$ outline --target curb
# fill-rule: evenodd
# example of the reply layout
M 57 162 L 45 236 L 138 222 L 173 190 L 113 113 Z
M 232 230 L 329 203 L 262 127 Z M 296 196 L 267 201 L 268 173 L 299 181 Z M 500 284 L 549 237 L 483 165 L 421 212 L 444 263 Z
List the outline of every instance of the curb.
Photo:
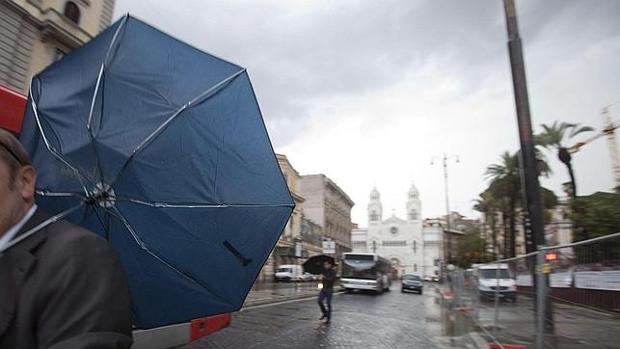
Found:
M 286 301 L 316 297 L 318 297 L 318 290 L 313 290 L 313 292 L 309 292 L 295 295 L 291 296 L 287 296 L 275 298 L 271 298 L 263 300 L 251 301 L 245 302 L 240 310 L 243 310 L 243 308 L 274 303 L 286 302 Z M 334 290 L 334 294 L 342 293 L 345 291 L 342 289 Z

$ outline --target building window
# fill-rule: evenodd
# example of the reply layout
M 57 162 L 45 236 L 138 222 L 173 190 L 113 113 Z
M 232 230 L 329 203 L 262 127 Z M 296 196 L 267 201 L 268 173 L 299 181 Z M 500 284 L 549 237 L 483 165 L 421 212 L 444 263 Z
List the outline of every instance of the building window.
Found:
M 417 244 L 415 240 L 413 242 L 413 253 L 415 254 L 417 250 Z
M 80 10 L 78 6 L 73 2 L 71 1 L 67 1 L 65 5 L 64 12 L 64 16 L 76 24 L 79 24 L 80 18 Z
M 415 209 L 411 209 L 409 213 L 409 220 L 416 220 L 418 219 L 418 215 Z
M 401 247 L 406 246 L 406 241 L 402 240 L 399 240 L 395 241 L 382 241 L 382 246 L 387 247 Z
M 59 60 L 63 58 L 64 57 L 66 53 L 60 49 L 57 48 L 55 51 L 54 58 L 54 62 Z
M 394 235 L 396 235 L 398 232 L 398 228 L 396 227 L 391 227 L 390 229 L 390 233 Z

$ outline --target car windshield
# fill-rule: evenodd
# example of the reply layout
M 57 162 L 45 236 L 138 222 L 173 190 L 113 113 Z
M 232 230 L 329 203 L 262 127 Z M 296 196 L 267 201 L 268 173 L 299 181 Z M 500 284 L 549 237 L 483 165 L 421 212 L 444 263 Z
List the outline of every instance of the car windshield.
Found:
M 419 281 L 422 279 L 419 276 L 415 275 L 405 275 L 404 277 L 403 275 L 403 280 L 412 281 Z
M 485 279 L 495 279 L 499 277 L 501 279 L 507 279 L 512 278 L 508 269 L 480 269 L 480 278 Z
M 291 272 L 291 268 L 279 268 L 275 270 L 277 271 L 275 272 Z

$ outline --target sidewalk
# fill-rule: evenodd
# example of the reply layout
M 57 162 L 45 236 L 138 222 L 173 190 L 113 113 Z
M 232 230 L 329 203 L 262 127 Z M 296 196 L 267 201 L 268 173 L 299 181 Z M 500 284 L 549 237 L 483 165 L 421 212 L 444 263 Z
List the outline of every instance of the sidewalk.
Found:
M 244 303 L 243 307 L 246 307 L 283 301 L 312 297 L 317 296 L 319 292 L 317 282 L 282 283 L 266 282 L 262 282 L 254 285 Z
M 546 347 L 567 349 L 578 348 L 620 348 L 620 315 L 598 311 L 583 307 L 554 301 L 554 312 L 555 334 L 545 338 Z M 477 326 L 472 327 L 472 331 L 476 331 L 490 342 L 489 336 L 484 333 L 491 333 L 500 343 L 521 345 L 527 348 L 532 348 L 535 341 L 535 327 L 533 298 L 523 295 L 519 295 L 517 303 L 499 302 L 498 327 L 494 328 L 495 307 L 493 302 L 484 303 L 472 302 L 467 295 L 460 295 L 459 302 L 466 305 L 465 308 L 470 307 L 470 313 L 473 318 L 477 310 Z M 459 297 L 450 293 L 447 285 L 437 285 L 443 298 L 447 302 Z

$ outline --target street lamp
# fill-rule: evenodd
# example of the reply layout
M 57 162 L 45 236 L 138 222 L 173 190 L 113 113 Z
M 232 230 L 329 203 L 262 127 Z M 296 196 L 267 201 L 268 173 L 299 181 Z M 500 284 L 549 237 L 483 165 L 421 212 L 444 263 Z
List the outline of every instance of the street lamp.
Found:
M 451 230 L 450 213 L 449 195 L 448 182 L 448 168 L 447 164 L 449 160 L 454 159 L 456 160 L 456 164 L 460 162 L 458 155 L 452 155 L 448 156 L 445 152 L 441 158 L 437 157 L 431 158 L 430 165 L 434 165 L 435 160 L 441 159 L 443 167 L 444 175 L 444 182 L 445 198 L 446 212 L 447 230 Z

